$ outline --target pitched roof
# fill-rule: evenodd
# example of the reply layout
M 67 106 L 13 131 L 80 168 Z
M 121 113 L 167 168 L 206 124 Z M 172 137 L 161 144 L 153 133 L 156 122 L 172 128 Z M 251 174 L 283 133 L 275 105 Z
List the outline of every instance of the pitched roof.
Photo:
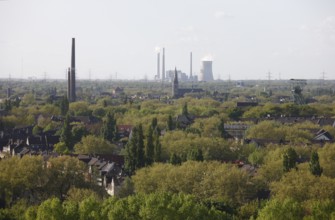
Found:
M 115 163 L 113 162 L 111 163 L 109 163 L 101 169 L 102 172 L 106 172 L 107 173 L 113 170 L 113 169 L 115 165 Z
M 322 129 L 318 131 L 313 139 L 316 140 L 329 141 L 333 140 L 333 138 L 331 134 L 323 129 Z
M 88 163 L 89 166 L 91 166 L 98 162 L 99 159 L 94 157 L 92 158 L 91 159 Z

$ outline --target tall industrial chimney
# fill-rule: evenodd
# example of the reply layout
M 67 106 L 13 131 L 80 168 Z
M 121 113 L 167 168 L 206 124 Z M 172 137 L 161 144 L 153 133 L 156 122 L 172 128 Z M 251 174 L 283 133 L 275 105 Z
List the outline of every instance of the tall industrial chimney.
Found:
M 70 79 L 71 87 L 70 91 L 71 95 L 70 94 L 71 98 L 70 101 L 72 102 L 76 101 L 76 84 L 75 67 L 75 38 L 72 38 L 72 49 L 71 64 L 71 68 Z
M 162 81 L 166 80 L 165 79 L 165 48 L 163 48 L 162 61 Z
M 160 54 L 158 51 L 157 56 L 157 79 L 160 79 Z

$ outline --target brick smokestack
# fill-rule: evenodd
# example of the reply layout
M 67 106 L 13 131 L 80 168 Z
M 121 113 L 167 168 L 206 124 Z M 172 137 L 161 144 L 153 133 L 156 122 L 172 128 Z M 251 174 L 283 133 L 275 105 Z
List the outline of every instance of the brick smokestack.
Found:
M 75 38 L 72 38 L 72 46 L 71 61 L 71 65 L 70 82 L 71 86 L 70 87 L 70 100 L 68 101 L 75 102 L 76 100 L 76 78 L 75 69 L 76 71 L 75 62 Z

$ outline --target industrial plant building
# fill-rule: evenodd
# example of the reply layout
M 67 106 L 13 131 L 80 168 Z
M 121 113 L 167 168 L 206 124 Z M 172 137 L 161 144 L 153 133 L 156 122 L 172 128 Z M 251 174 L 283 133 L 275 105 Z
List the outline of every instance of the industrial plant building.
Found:
M 183 97 L 186 93 L 203 93 L 204 91 L 203 89 L 197 88 L 179 88 L 178 72 L 176 68 L 175 68 L 173 81 L 172 82 L 172 98 L 179 98 Z

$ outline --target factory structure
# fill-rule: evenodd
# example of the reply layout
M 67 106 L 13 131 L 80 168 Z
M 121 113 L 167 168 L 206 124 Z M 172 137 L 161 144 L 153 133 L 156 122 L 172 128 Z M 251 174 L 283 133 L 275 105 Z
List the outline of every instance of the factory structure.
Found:
M 179 86 L 178 73 L 177 68 L 175 68 L 174 75 L 172 83 L 172 98 L 179 98 L 183 97 L 186 93 L 203 93 L 204 91 L 203 89 L 199 88 L 180 88 Z
M 179 81 L 182 82 L 187 82 L 208 81 L 212 81 L 214 80 L 213 76 L 212 67 L 212 60 L 206 59 L 202 60 L 201 62 L 201 66 L 199 75 L 194 75 L 193 72 L 193 61 L 192 52 L 190 52 L 190 70 L 189 75 L 188 75 L 180 70 L 169 70 L 165 71 L 165 48 L 162 48 L 162 70 L 160 67 L 161 60 L 160 59 L 160 52 L 157 52 L 157 73 L 154 77 L 156 81 L 160 81 L 165 82 L 163 81 L 173 82 L 175 78 L 175 74 L 177 71 L 177 76 Z
M 200 73 L 198 79 L 200 81 L 211 81 L 215 80 L 213 78 L 212 65 L 212 61 L 210 60 L 202 60 L 201 64 L 201 68 Z
M 68 84 L 67 97 L 70 103 L 71 102 L 75 102 L 76 100 L 76 78 L 75 73 L 76 75 L 75 64 L 75 38 L 72 38 L 72 44 L 71 61 L 71 66 L 72 67 L 68 68 Z
M 190 52 L 190 71 L 189 76 L 185 73 L 180 70 L 175 69 L 166 71 L 165 68 L 165 48 L 162 48 L 162 61 L 160 52 L 157 53 L 157 73 L 155 76 L 155 80 L 159 80 L 159 81 L 163 82 L 167 81 L 172 83 L 172 97 L 175 98 L 183 97 L 187 93 L 200 93 L 204 91 L 202 89 L 192 88 L 179 88 L 179 82 L 185 82 L 190 81 L 188 82 L 207 81 L 213 81 L 212 62 L 211 60 L 201 60 L 201 67 L 199 75 L 193 75 L 193 59 L 192 52 Z M 75 38 L 72 38 L 71 63 L 71 67 L 69 68 L 67 73 L 68 83 L 67 95 L 69 102 L 76 102 L 76 77 L 75 54 Z M 159 65 L 162 64 L 162 67 Z

